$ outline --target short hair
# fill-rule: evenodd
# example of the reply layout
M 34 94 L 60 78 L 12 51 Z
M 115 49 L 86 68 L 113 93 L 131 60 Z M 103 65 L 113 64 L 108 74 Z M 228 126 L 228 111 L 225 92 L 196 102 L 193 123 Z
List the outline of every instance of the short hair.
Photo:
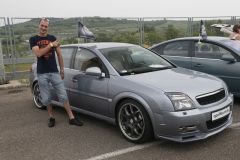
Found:
M 238 33 L 239 33 L 240 25 L 239 24 L 235 24 L 233 27 L 233 32 Z
M 39 24 L 43 21 L 48 22 L 49 24 L 50 20 L 47 18 L 42 18 L 39 20 Z

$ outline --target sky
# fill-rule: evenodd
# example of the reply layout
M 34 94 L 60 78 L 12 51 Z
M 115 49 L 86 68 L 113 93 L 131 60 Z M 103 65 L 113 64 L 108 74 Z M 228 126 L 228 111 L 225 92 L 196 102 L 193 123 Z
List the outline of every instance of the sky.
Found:
M 174 0 L 0 0 L 0 17 L 17 17 L 24 18 L 47 17 L 65 18 L 74 17 L 90 17 L 94 16 L 107 17 L 163 17 L 206 17 L 229 16 L 240 16 L 240 0 Z

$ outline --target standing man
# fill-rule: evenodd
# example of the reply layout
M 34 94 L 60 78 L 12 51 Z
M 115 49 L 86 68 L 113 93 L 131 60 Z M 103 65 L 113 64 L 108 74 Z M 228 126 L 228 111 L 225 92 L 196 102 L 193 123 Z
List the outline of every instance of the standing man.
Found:
M 53 127 L 55 124 L 55 120 L 52 107 L 51 102 L 50 83 L 55 90 L 59 100 L 63 104 L 66 111 L 69 117 L 69 124 L 72 125 L 83 126 L 83 122 L 80 121 L 75 118 L 71 109 L 70 106 L 64 84 L 62 79 L 64 78 L 64 65 L 59 42 L 55 36 L 48 34 L 49 19 L 43 18 L 39 22 L 39 34 L 34 36 L 30 38 L 29 43 L 30 41 L 30 47 L 35 55 L 37 56 L 37 70 L 38 82 L 43 105 L 47 106 L 47 110 L 49 115 L 48 127 Z M 60 75 L 57 66 L 55 56 L 55 51 L 57 56 L 60 68 Z

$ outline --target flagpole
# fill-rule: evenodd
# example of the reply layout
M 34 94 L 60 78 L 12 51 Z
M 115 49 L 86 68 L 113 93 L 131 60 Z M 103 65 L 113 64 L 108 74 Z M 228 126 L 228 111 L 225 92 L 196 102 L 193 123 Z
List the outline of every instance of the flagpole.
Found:
M 77 39 L 78 41 L 78 49 L 79 51 L 80 40 L 79 36 Z

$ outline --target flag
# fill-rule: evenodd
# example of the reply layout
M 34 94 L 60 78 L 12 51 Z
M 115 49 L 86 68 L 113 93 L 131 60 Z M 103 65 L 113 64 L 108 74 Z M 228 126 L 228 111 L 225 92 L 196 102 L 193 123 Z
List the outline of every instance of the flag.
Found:
M 207 35 L 205 26 L 203 21 L 201 19 L 200 28 L 200 35 L 202 38 L 203 39 L 207 39 Z
M 79 21 L 78 24 L 78 38 L 92 39 L 95 40 L 95 37 L 93 33 L 85 26 Z

